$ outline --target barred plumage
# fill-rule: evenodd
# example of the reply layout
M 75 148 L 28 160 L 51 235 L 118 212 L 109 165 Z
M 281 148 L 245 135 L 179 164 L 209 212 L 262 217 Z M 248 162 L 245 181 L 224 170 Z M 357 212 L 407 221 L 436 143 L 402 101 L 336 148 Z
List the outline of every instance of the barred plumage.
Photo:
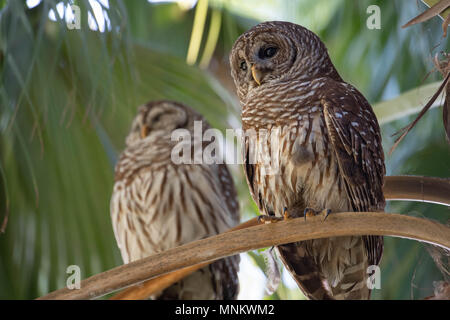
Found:
M 195 143 L 203 143 L 195 138 L 193 133 L 194 121 L 202 121 L 202 129 L 206 130 L 210 127 L 201 116 L 190 108 L 181 104 L 169 101 L 158 101 L 149 103 L 141 107 L 126 141 L 127 145 L 116 166 L 115 183 L 111 203 L 111 215 L 116 239 L 125 264 L 192 241 L 208 237 L 228 230 L 239 222 L 239 208 L 232 177 L 224 164 L 176 164 L 172 158 L 172 152 L 178 141 L 172 140 L 171 135 L 174 129 L 183 129 L 191 135 L 192 151 Z M 237 276 L 239 256 L 233 256 L 216 262 L 194 273 L 158 295 L 158 299 L 235 299 L 238 292 L 238 281 Z
M 230 58 L 232 73 L 242 107 L 244 167 L 251 193 L 261 212 L 267 215 L 282 216 L 285 209 L 293 217 L 303 216 L 305 208 L 312 208 L 318 211 L 331 208 L 332 212 L 355 211 L 383 211 L 385 204 L 382 188 L 385 171 L 380 129 L 371 107 L 361 93 L 341 79 L 328 56 L 326 47 L 315 34 L 300 26 L 285 22 L 266 22 L 256 26 L 245 33 L 235 42 Z M 278 251 L 282 260 L 302 290 L 311 299 L 367 299 L 371 295 L 366 283 L 368 266 L 379 263 L 382 252 L 382 237 L 370 236 L 351 236 L 308 241 L 279 246 Z M 274 135 L 270 141 L 265 132 Z

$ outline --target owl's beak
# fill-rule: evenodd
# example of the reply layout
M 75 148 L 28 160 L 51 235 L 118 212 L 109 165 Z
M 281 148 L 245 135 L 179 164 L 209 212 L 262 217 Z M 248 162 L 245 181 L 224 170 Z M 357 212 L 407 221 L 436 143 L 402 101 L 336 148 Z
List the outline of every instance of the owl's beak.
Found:
M 148 128 L 146 125 L 142 125 L 141 130 L 141 137 L 143 140 L 146 136 L 147 137 L 149 129 Z
M 263 74 L 254 64 L 251 68 L 252 76 L 254 80 L 258 85 L 258 86 L 261 85 L 261 81 L 263 76 Z

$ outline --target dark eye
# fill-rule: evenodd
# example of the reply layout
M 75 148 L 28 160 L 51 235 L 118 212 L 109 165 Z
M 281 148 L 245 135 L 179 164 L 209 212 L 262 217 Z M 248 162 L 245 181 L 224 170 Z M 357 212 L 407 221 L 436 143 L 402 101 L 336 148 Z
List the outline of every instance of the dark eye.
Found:
M 279 48 L 275 47 L 271 46 L 273 47 L 262 48 L 260 49 L 259 54 L 258 53 L 260 59 L 265 59 L 273 57 L 276 53 L 278 49 Z
M 160 121 L 162 116 L 163 116 L 163 113 L 161 113 L 163 112 L 159 113 L 152 117 L 154 118 L 151 119 L 151 123 L 155 124 L 156 123 Z
M 240 69 L 244 71 L 248 70 L 247 69 L 247 65 L 245 61 L 242 61 L 240 64 Z

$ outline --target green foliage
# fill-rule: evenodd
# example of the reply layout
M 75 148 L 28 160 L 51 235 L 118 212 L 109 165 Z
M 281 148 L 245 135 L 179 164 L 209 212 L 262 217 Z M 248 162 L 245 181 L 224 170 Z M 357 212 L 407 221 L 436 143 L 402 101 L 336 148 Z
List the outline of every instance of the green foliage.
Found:
M 2 196 L 9 204 L 9 220 L 5 234 L 0 235 L 0 298 L 34 298 L 65 285 L 67 265 L 80 265 L 83 278 L 104 271 L 122 263 L 113 236 L 109 213 L 109 201 L 113 184 L 113 169 L 118 151 L 123 148 L 125 136 L 138 106 L 150 100 L 166 98 L 180 100 L 197 108 L 218 128 L 227 128 L 226 118 L 235 111 L 214 91 L 212 78 L 195 67 L 186 66 L 183 60 L 131 43 L 126 29 L 108 33 L 93 32 L 85 29 L 68 31 L 63 23 L 44 21 L 31 26 L 32 12 L 12 3 L 2 14 L 2 35 L 9 41 L 2 49 L 4 59 L 2 63 L 0 159 L 3 177 L 1 186 Z M 112 21 L 112 25 L 124 25 L 125 21 Z M 126 11 L 117 16 L 126 17 Z M 3 205 L 2 216 L 7 215 Z

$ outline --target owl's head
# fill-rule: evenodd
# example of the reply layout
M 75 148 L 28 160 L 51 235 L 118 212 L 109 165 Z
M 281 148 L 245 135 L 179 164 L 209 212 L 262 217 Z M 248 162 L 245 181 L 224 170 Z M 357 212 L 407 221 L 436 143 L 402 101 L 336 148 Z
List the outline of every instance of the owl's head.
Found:
M 193 124 L 194 120 L 200 120 L 201 116 L 183 104 L 177 102 L 164 100 L 162 101 L 153 101 L 139 107 L 137 115 L 133 121 L 130 133 L 129 134 L 126 139 L 126 144 L 129 146 L 150 136 L 170 136 L 173 130 L 180 128 L 187 128 Z
M 287 22 L 274 21 L 258 24 L 240 36 L 236 41 L 231 52 L 230 59 L 232 74 L 241 102 L 253 88 L 280 81 L 288 81 L 294 79 L 308 79 L 319 76 L 329 76 L 341 80 L 328 55 L 326 47 L 314 33 L 299 25 Z

